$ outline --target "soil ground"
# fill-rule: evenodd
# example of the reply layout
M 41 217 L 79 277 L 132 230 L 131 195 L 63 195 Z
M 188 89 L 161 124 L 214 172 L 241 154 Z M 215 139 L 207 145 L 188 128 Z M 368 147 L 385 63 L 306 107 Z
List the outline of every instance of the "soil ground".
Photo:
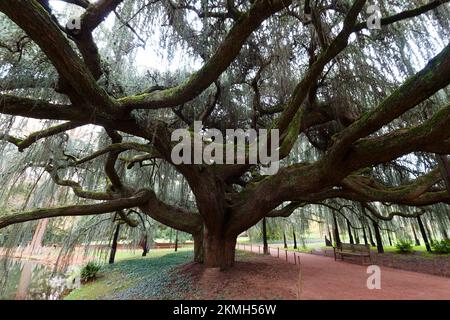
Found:
M 346 299 L 374 300 L 384 299 L 406 300 L 419 299 L 450 299 L 450 279 L 441 277 L 389 268 L 381 267 L 381 289 L 375 289 L 371 290 L 367 288 L 367 280 L 370 275 L 367 271 L 367 266 L 344 262 L 325 257 L 308 254 L 296 254 L 297 260 L 300 256 L 301 266 L 293 264 L 294 258 L 294 252 L 288 252 L 288 263 L 283 255 L 281 258 L 259 255 L 246 255 L 241 258 L 232 269 L 222 272 L 215 269 L 205 269 L 197 264 L 188 264 L 176 270 L 192 277 L 195 288 L 194 293 L 186 298 L 195 299 L 298 299 L 302 300 L 319 299 L 341 300 Z

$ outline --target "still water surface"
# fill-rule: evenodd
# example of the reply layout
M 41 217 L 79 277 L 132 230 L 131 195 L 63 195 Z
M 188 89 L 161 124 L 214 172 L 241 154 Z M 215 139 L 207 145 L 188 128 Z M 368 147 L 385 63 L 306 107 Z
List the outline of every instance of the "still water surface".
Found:
M 67 272 L 54 272 L 53 266 L 44 264 L 37 261 L 26 259 L 12 259 L 7 260 L 0 258 L 0 300 L 56 300 L 61 298 L 67 292 L 79 286 L 79 279 L 75 276 L 79 267 L 74 266 L 70 266 Z

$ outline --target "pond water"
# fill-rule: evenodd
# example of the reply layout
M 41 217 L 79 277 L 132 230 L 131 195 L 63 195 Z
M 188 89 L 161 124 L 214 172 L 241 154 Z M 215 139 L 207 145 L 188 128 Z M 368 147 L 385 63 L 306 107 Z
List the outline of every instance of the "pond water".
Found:
M 70 266 L 67 272 L 54 272 L 53 266 L 44 264 L 37 261 L 26 259 L 11 259 L 7 260 L 0 257 L 0 300 L 56 300 L 61 298 L 64 294 L 80 285 L 79 277 L 77 277 L 79 267 L 74 266 Z

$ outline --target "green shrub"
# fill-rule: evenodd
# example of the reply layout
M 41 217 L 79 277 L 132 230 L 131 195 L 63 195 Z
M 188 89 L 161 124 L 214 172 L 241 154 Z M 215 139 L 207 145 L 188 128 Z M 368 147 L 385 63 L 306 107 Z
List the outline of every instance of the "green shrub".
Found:
M 432 246 L 434 251 L 437 253 L 442 254 L 446 254 L 450 253 L 450 239 L 446 239 L 446 240 L 437 241 L 433 242 Z
M 81 281 L 85 283 L 93 280 L 97 278 L 97 274 L 100 269 L 100 266 L 93 262 L 88 262 L 81 270 Z
M 401 253 L 409 253 L 413 252 L 413 245 L 412 241 L 408 240 L 401 240 L 395 244 L 398 252 Z

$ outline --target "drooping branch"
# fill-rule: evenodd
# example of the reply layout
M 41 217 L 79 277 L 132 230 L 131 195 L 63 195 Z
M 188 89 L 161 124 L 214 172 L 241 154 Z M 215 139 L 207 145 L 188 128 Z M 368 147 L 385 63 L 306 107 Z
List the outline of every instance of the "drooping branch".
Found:
M 352 29 L 356 22 L 357 18 L 363 7 L 366 1 L 364 0 L 356 0 L 346 16 L 342 30 L 340 32 L 327 48 L 310 67 L 302 80 L 298 83 L 285 109 L 277 121 L 276 126 L 280 131 L 281 148 L 280 149 L 280 157 L 284 159 L 290 152 L 297 139 L 303 124 L 303 120 L 305 113 L 302 106 L 312 85 L 318 80 L 326 65 L 347 47 L 349 38 L 352 32 Z
M 15 224 L 47 218 L 61 217 L 66 216 L 85 216 L 103 214 L 140 206 L 146 203 L 149 198 L 149 192 L 144 190 L 129 198 L 124 198 L 96 204 L 80 205 L 68 206 L 56 208 L 40 209 L 32 211 L 13 214 L 0 218 L 0 229 Z
M 124 186 L 116 170 L 115 166 L 121 151 L 114 151 L 109 152 L 106 160 L 105 167 L 105 172 L 109 179 L 115 191 L 120 191 L 124 189 Z M 109 136 L 114 144 L 120 144 L 123 140 L 120 134 L 113 130 L 107 129 L 108 136 Z
M 435 93 L 450 84 L 450 43 L 434 58 L 428 63 L 426 67 L 410 78 L 381 103 L 379 106 L 366 113 L 358 120 L 345 129 L 335 138 L 336 142 L 330 151 L 329 162 L 331 166 L 335 165 L 337 159 L 341 158 L 346 155 L 346 151 L 353 142 L 374 132 L 412 108 L 416 106 Z
M 277 210 L 273 210 L 266 214 L 266 217 L 289 217 L 294 211 L 300 207 L 304 206 L 307 203 L 297 202 L 292 202 L 286 206 L 282 208 Z
M 358 193 L 368 198 L 383 199 L 383 202 L 394 202 L 398 203 L 413 200 L 419 197 L 430 189 L 435 184 L 442 180 L 442 178 L 438 169 L 434 169 L 429 173 L 420 177 L 410 184 L 390 188 L 372 179 L 366 177 L 353 175 L 343 179 L 342 184 L 344 186 L 356 193 Z
M 42 139 L 50 137 L 54 135 L 59 134 L 78 127 L 85 125 L 80 122 L 73 122 L 71 121 L 58 125 L 39 131 L 33 133 L 24 139 L 15 138 L 10 136 L 0 135 L 0 140 L 5 140 L 12 143 L 17 146 L 19 151 L 22 152 L 36 142 Z
M 57 168 L 51 165 L 47 165 L 45 169 L 50 175 L 52 179 L 56 184 L 62 186 L 69 187 L 74 191 L 75 195 L 81 198 L 95 200 L 112 200 L 118 197 L 108 192 L 97 192 L 84 190 L 81 185 L 77 182 L 71 180 L 67 180 L 61 179 L 57 172 Z
M 427 211 L 423 209 L 420 210 L 415 213 L 394 212 L 389 212 L 388 216 L 385 216 L 381 214 L 369 204 L 367 203 L 362 203 L 362 206 L 369 211 L 372 216 L 380 220 L 386 221 L 390 221 L 396 216 L 398 216 L 406 218 L 416 218 L 426 213 Z M 369 216 L 369 218 L 374 219 Z
M 205 64 L 202 68 L 192 75 L 183 83 L 173 88 L 154 92 L 150 94 L 144 94 L 137 96 L 126 97 L 118 100 L 122 107 L 130 109 L 147 109 L 170 108 L 178 106 L 190 101 L 210 86 L 225 71 L 241 50 L 241 48 L 251 33 L 255 31 L 260 25 L 265 20 L 275 13 L 285 8 L 291 4 L 291 0 L 259 0 L 254 2 L 250 10 L 239 19 L 233 27 L 217 50 Z

